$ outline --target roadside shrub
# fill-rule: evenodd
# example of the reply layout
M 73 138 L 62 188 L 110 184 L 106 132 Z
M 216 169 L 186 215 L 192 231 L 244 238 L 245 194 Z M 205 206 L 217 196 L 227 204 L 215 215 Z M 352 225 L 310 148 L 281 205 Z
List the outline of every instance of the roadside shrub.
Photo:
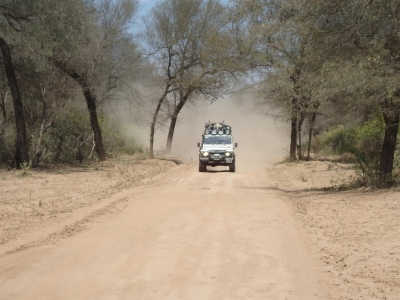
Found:
M 356 140 L 356 133 L 354 128 L 346 128 L 342 125 L 340 125 L 332 128 L 327 131 L 316 137 L 315 142 L 315 147 L 318 152 L 322 152 L 326 154 L 340 154 L 348 152 L 351 153 L 354 151 L 354 147 Z
M 354 165 L 360 176 L 361 183 L 366 184 L 377 182 L 381 147 L 384 135 L 385 124 L 382 118 L 377 118 L 367 121 L 362 125 L 357 127 L 347 128 L 341 125 L 333 128 L 322 134 L 316 138 L 316 148 L 322 152 L 328 154 L 350 154 L 353 159 Z
M 73 112 L 75 113 L 70 113 L 59 118 L 54 122 L 43 144 L 52 154 L 47 162 L 58 163 L 67 163 L 65 164 L 73 163 L 77 161 L 81 162 L 89 156 L 92 146 L 92 132 L 90 126 L 89 117 L 84 113 Z
M 58 120 L 54 125 L 49 137 L 47 144 L 53 154 L 52 162 L 57 163 L 73 163 L 77 161 L 81 162 L 89 158 L 96 159 L 96 151 L 92 153 L 93 145 L 93 136 L 89 120 L 86 111 L 79 113 L 70 114 Z M 99 114 L 99 122 L 102 132 L 103 144 L 106 151 L 107 155 L 112 157 L 124 153 L 129 154 L 133 154 L 139 150 L 134 140 L 127 141 L 121 133 L 118 127 L 111 123 L 106 116 Z
M 97 160 L 97 155 L 93 148 L 93 134 L 90 123 L 89 116 L 86 109 L 70 105 L 59 110 L 50 127 L 45 133 L 41 139 L 40 150 L 41 159 L 38 161 L 34 161 L 35 155 L 34 150 L 37 136 L 42 122 L 35 122 L 31 120 L 27 127 L 27 132 L 30 148 L 30 156 L 32 167 L 39 163 L 72 164 L 90 159 Z M 133 138 L 129 139 L 122 135 L 120 128 L 113 123 L 105 116 L 100 113 L 98 115 L 102 134 L 104 147 L 108 156 L 112 157 L 123 154 L 131 154 L 143 152 L 142 146 L 137 144 Z M 5 167 L 12 167 L 14 155 L 15 131 L 11 122 L 11 117 L 9 123 L 5 130 L 0 137 L 0 168 Z
M 140 151 L 140 147 L 133 138 L 128 138 L 122 135 L 120 128 L 115 124 L 111 122 L 108 118 L 103 115 L 99 115 L 99 122 L 102 130 L 103 140 L 104 146 L 108 155 L 113 156 L 118 155 L 122 153 L 127 154 L 134 154 Z

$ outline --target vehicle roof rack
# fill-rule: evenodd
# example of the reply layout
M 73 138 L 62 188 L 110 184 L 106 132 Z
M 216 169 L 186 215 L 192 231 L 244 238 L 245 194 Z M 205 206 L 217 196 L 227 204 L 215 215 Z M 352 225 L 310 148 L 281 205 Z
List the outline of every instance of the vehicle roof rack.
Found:
M 216 122 L 210 122 L 210 121 L 205 123 L 205 127 L 204 134 L 208 135 L 210 134 L 214 135 L 221 134 L 228 134 L 228 135 L 232 133 L 232 128 L 228 124 L 224 124 L 224 121 L 218 123 Z

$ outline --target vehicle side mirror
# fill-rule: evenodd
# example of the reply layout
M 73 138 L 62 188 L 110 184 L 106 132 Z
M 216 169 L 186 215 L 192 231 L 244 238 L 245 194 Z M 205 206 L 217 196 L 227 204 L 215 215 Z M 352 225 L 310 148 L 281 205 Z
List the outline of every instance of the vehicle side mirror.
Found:
M 238 147 L 238 143 L 236 143 L 234 145 L 236 149 Z
M 198 141 L 197 146 L 198 147 L 200 147 L 200 143 Z

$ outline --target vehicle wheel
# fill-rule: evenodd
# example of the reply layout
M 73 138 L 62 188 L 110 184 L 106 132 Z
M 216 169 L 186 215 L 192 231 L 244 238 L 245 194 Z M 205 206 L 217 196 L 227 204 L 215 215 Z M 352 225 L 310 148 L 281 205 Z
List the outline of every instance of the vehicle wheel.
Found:
M 233 164 L 229 165 L 229 172 L 235 172 L 235 161 Z
M 206 170 L 206 165 L 199 162 L 199 172 L 205 172 Z

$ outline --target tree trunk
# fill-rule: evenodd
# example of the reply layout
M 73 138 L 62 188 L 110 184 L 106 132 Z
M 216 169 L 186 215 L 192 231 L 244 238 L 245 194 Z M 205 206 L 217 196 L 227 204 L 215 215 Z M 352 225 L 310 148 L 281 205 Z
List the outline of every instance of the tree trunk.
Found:
M 383 115 L 386 125 L 384 139 L 381 152 L 380 164 L 379 169 L 379 174 L 381 183 L 388 183 L 390 182 L 393 169 L 394 157 L 396 148 L 397 138 L 399 123 L 399 119 L 400 115 L 398 111 L 392 110 L 394 111 L 384 112 Z
M 303 112 L 298 119 L 297 126 L 298 142 L 298 158 L 299 160 L 303 160 L 302 149 L 302 126 L 305 118 L 305 114 Z
M 292 115 L 291 122 L 291 131 L 290 150 L 290 160 L 295 160 L 297 159 L 296 155 L 297 137 L 297 121 L 298 121 L 297 117 L 293 116 Z
M 193 91 L 193 88 L 189 87 L 185 95 L 180 95 L 180 100 L 178 104 L 175 108 L 174 112 L 171 118 L 171 122 L 168 134 L 166 148 L 166 153 L 169 154 L 171 153 L 172 143 L 175 128 L 179 112 L 180 112 L 189 97 Z
M 154 158 L 154 150 L 153 152 L 154 146 L 154 141 L 155 127 L 159 111 L 164 100 L 168 93 L 168 88 L 169 90 L 170 85 L 167 85 L 162 96 L 161 96 L 159 100 L 155 111 L 153 115 L 150 132 L 150 143 L 149 158 L 152 159 Z
M 25 120 L 22 101 L 12 62 L 12 58 L 10 49 L 8 45 L 2 37 L 0 37 L 0 46 L 2 53 L 4 61 L 4 67 L 10 88 L 11 94 L 13 99 L 13 103 L 15 115 L 16 127 L 15 159 L 15 164 L 16 168 L 20 168 L 22 163 L 28 163 L 29 159 L 28 144 L 26 132 Z
M 4 162 L 10 159 L 12 160 L 12 157 L 8 157 L 9 155 L 6 144 L 5 139 L 5 131 L 6 127 L 7 115 L 5 107 L 5 95 L 1 93 L 0 96 L 1 97 L 0 102 L 0 107 L 2 118 L 0 122 L 0 162 Z
M 177 114 L 173 113 L 175 114 L 171 117 L 171 121 L 168 134 L 167 141 L 166 149 L 166 153 L 169 154 L 171 153 L 172 146 L 172 142 L 175 128 L 177 120 Z
M 291 104 L 292 106 L 291 129 L 290 152 L 290 160 L 296 160 L 297 139 L 298 121 L 298 116 L 299 108 L 298 110 L 299 102 L 298 104 L 299 98 L 298 100 L 299 94 L 299 85 L 298 83 L 300 78 L 301 72 L 300 66 L 296 66 L 293 73 L 291 77 L 291 79 L 293 83 L 293 92 Z
M 2 119 L 0 122 L 0 162 L 2 163 L 13 160 L 13 156 L 9 154 L 5 140 L 5 132 L 6 126 L 7 116 L 5 108 L 5 103 L 4 96 L 5 95 L 1 94 L 1 101 L 0 108 L 2 115 Z
M 315 124 L 316 116 L 316 112 L 311 113 L 311 116 L 309 116 L 309 132 L 308 141 L 307 156 L 307 160 L 309 160 L 311 159 L 310 154 L 311 150 L 312 138 Z
M 97 112 L 96 99 L 92 92 L 91 92 L 89 88 L 85 87 L 82 87 L 85 97 L 90 116 L 90 121 L 94 136 L 95 150 L 100 161 L 104 161 L 106 160 L 104 147 L 103 145 L 101 129 L 98 121 Z
M 56 68 L 57 67 L 68 75 L 78 83 L 82 90 L 86 101 L 89 112 L 90 118 L 91 127 L 94 135 L 94 140 L 95 150 L 100 161 L 105 161 L 106 157 L 105 156 L 105 152 L 102 139 L 102 135 L 100 126 L 98 121 L 97 112 L 97 103 L 96 98 L 94 94 L 89 87 L 85 77 L 79 74 L 73 69 L 69 67 L 63 62 L 59 61 L 55 61 Z

